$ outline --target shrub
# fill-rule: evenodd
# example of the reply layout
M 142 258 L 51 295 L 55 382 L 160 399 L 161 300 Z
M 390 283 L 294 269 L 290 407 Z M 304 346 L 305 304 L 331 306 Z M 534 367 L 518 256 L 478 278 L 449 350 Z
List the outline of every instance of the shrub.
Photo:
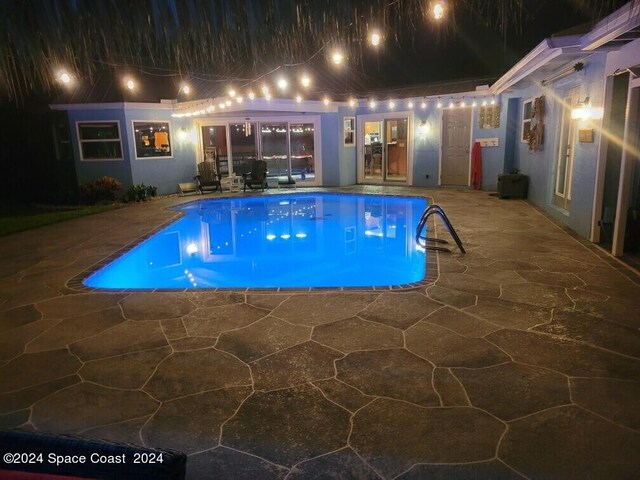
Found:
M 88 182 L 80 186 L 79 190 L 80 200 L 85 204 L 108 203 L 115 201 L 118 193 L 121 188 L 121 182 L 113 177 L 104 176 L 92 182 Z
M 126 202 L 131 202 L 144 201 L 156 196 L 157 192 L 157 187 L 153 186 L 146 186 L 142 183 L 143 184 L 135 185 L 131 186 L 125 194 L 122 200 Z

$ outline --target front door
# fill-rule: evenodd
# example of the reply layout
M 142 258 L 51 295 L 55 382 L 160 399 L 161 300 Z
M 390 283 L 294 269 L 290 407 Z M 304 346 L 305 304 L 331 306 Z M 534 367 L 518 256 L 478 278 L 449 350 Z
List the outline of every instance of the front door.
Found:
M 471 132 L 471 109 L 467 108 L 452 108 L 443 110 L 442 125 L 443 125 L 442 146 L 442 152 L 440 174 L 440 185 L 447 185 L 468 186 L 470 178 L 470 154 Z

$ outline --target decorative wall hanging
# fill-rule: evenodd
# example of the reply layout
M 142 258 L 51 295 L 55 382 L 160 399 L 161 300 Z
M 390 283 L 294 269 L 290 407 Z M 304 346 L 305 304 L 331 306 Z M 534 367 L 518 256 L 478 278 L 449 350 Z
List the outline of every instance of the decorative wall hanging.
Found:
M 538 151 L 542 149 L 544 138 L 544 126 L 545 104 L 545 96 L 541 96 L 533 99 L 533 115 L 530 122 L 530 128 L 528 134 L 529 151 Z
M 478 125 L 479 129 L 495 129 L 500 127 L 501 105 L 493 105 L 491 106 L 484 106 L 480 107 L 478 118 Z

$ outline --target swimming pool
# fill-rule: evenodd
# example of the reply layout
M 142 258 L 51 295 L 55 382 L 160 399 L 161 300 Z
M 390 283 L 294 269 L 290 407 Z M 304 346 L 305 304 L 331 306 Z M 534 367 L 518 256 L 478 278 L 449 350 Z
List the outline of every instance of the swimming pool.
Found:
M 420 282 L 426 275 L 425 251 L 415 244 L 415 228 L 427 204 L 424 198 L 354 194 L 316 193 L 293 194 L 211 199 L 192 202 L 176 208 L 185 213 L 182 217 L 88 277 L 83 282 L 87 287 L 115 289 L 135 289 L 268 288 L 351 287 L 398 286 Z

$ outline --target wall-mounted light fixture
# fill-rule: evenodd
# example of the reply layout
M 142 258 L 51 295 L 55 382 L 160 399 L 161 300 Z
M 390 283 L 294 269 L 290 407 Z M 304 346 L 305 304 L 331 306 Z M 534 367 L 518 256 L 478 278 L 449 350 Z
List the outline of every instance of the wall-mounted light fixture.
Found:
M 430 125 L 428 121 L 426 120 L 421 120 L 418 127 L 418 131 L 420 135 L 427 135 L 430 131 Z
M 595 119 L 601 119 L 603 116 L 603 107 L 592 107 L 590 104 L 590 98 L 587 96 L 582 102 L 578 102 L 572 110 L 571 115 L 572 119 L 584 120 Z
M 187 140 L 188 136 L 188 132 L 186 128 L 184 127 L 183 127 L 179 129 L 178 134 L 178 138 L 180 141 L 184 141 Z

